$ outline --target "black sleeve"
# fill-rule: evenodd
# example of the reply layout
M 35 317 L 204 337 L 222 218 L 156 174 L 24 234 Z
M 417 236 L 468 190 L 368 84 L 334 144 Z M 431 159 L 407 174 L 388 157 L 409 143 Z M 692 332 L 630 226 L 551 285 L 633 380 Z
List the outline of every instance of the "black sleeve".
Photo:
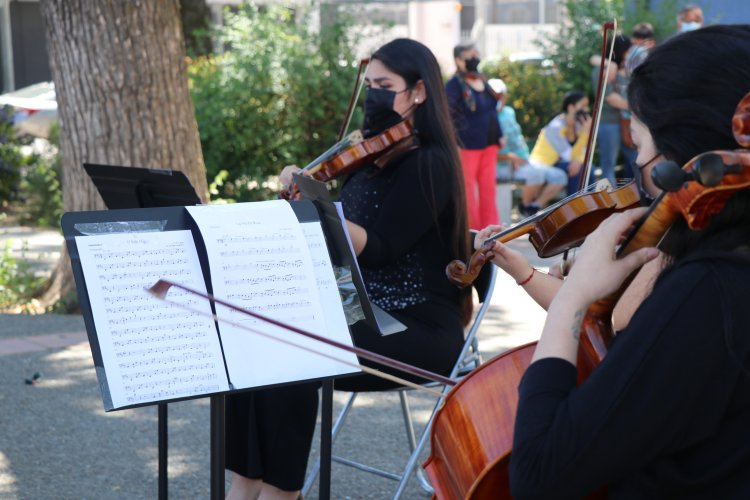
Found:
M 435 227 L 437 214 L 442 213 L 452 198 L 452 176 L 445 162 L 420 166 L 418 158 L 423 152 L 419 149 L 416 154 L 411 154 L 408 160 L 394 167 L 394 184 L 381 206 L 374 224 L 367 229 L 367 244 L 357 259 L 364 267 L 377 268 L 394 262 L 413 248 L 426 232 Z M 429 168 L 433 170 L 430 175 L 419 171 Z
M 546 359 L 533 363 L 526 372 L 519 387 L 519 400 L 510 469 L 513 498 L 578 498 L 601 486 L 620 479 L 626 473 L 652 462 L 655 457 L 673 454 L 706 437 L 720 420 L 738 376 L 723 339 L 721 293 L 718 281 L 705 264 L 690 264 L 666 277 L 641 306 L 626 329 L 620 333 L 604 360 L 581 386 L 575 387 L 575 368 L 561 359 Z

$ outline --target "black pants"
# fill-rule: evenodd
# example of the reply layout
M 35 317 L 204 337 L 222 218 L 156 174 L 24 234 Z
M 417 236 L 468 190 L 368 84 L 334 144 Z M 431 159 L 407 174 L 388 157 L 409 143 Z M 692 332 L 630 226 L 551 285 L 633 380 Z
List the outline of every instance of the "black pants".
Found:
M 302 489 L 317 417 L 319 381 L 241 393 L 227 397 L 226 423 L 226 465 L 229 470 L 249 478 L 258 479 L 283 490 L 292 491 Z M 421 304 L 402 311 L 395 311 L 390 313 L 408 327 L 406 331 L 383 337 L 359 321 L 352 329 L 353 339 L 356 346 L 444 375 L 451 371 L 463 344 L 463 327 L 457 310 L 437 304 Z M 335 389 L 347 391 L 375 391 L 396 387 L 396 383 L 366 374 L 336 379 Z M 420 379 L 383 367 L 377 368 L 411 380 Z M 362 359 L 363 364 L 373 364 Z

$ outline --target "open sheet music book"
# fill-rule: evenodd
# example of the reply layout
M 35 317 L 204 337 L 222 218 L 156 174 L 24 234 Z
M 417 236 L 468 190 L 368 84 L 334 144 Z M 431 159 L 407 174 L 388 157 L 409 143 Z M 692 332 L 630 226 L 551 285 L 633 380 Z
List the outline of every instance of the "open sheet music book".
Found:
M 281 201 L 65 214 L 63 225 L 80 294 L 88 298 L 81 301 L 106 411 L 216 393 L 354 373 L 359 370 L 345 363 L 357 363 L 357 356 L 217 305 L 215 323 L 208 300 L 172 287 L 165 302 L 145 291 L 159 279 L 166 279 L 203 292 L 211 290 L 214 295 L 236 305 L 348 345 L 352 344 L 321 220 L 301 220 L 289 202 Z M 249 331 L 248 328 L 320 351 L 337 359 L 333 360 Z

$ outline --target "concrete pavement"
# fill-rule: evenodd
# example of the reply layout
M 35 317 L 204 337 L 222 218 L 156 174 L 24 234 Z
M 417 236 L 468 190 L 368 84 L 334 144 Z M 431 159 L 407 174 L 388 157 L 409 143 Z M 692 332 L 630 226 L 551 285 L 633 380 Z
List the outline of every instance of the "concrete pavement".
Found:
M 0 314 L 0 482 L 0 499 L 94 498 L 99 499 L 157 498 L 157 407 L 150 407 L 104 413 L 82 317 L 78 316 L 50 315 L 29 316 Z M 209 400 L 200 399 L 169 404 L 169 489 L 171 498 L 208 498 L 210 493 Z M 402 467 L 408 455 L 397 395 L 392 393 L 362 394 L 335 448 L 335 453 L 350 449 L 349 457 L 396 470 Z M 486 359 L 508 348 L 536 339 L 544 320 L 544 313 L 508 276 L 500 273 L 488 313 L 479 332 L 480 348 Z M 333 464 L 332 498 L 373 499 L 390 498 L 397 483 Z M 47 263 L 55 261 L 55 250 L 61 243 L 61 236 L 52 232 L 39 239 L 37 232 L 25 232 L 19 229 L 12 233 L 19 241 L 28 235 L 29 255 L 36 251 L 46 255 Z M 435 402 L 431 397 L 416 394 L 412 397 L 414 416 L 424 425 Z M 533 264 L 544 270 L 549 262 L 535 258 L 529 242 L 524 239 L 510 243 L 533 258 Z M 404 498 L 426 498 L 413 479 Z M 347 393 L 336 393 L 334 413 L 346 398 Z M 27 383 L 35 373 L 41 374 L 34 384 Z M 317 439 L 314 444 L 314 454 L 318 448 Z

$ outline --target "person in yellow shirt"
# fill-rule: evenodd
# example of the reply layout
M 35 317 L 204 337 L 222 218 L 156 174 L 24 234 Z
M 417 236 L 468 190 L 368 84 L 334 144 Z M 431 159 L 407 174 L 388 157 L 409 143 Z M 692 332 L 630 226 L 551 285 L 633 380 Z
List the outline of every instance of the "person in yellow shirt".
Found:
M 568 183 L 570 178 L 574 178 L 579 174 L 584 159 L 586 146 L 591 126 L 591 118 L 588 112 L 589 98 L 581 91 L 570 91 L 564 96 L 561 111 L 542 129 L 532 150 L 528 163 L 520 166 L 514 176 L 525 181 L 521 196 L 521 204 L 519 210 L 523 216 L 530 216 L 546 206 Z

